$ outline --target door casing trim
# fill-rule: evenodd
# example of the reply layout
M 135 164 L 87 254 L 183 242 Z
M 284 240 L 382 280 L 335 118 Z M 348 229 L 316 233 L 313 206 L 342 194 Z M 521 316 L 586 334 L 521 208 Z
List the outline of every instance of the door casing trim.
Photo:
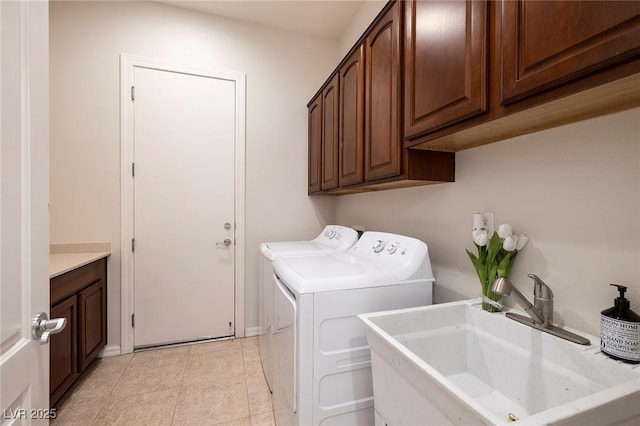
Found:
M 131 166 L 133 158 L 133 103 L 130 97 L 130 89 L 133 85 L 134 67 L 140 67 L 234 81 L 236 106 L 235 141 L 235 189 L 235 268 L 234 272 L 235 304 L 235 337 L 244 337 L 245 333 L 245 227 L 245 151 L 246 129 L 246 73 L 219 69 L 203 69 L 161 60 L 125 54 L 120 54 L 120 133 L 121 167 L 121 340 L 121 354 L 134 352 L 134 331 L 131 325 L 131 316 L 134 310 L 134 257 L 129 244 L 134 235 L 133 206 L 133 179 L 131 173 Z

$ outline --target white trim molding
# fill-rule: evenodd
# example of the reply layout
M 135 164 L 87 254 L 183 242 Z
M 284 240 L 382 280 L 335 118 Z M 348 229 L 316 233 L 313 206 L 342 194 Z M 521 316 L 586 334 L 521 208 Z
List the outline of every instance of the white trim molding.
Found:
M 240 338 L 245 336 L 245 240 L 245 149 L 246 127 L 246 77 L 244 73 L 219 69 L 201 69 L 160 60 L 124 54 L 120 54 L 120 107 L 121 127 L 120 131 L 121 147 L 121 245 L 122 249 L 121 256 L 121 342 L 120 349 L 123 354 L 134 352 L 134 332 L 130 322 L 134 309 L 134 257 L 132 251 L 126 248 L 133 237 L 133 180 L 131 174 L 131 166 L 133 159 L 133 122 L 134 110 L 130 92 L 133 83 L 134 67 L 140 67 L 235 81 L 236 118 L 235 141 L 235 240 L 235 337 Z
M 109 345 L 104 348 L 98 356 L 100 358 L 104 358 L 108 357 L 121 355 L 121 346 L 119 345 Z
M 263 334 L 263 330 L 262 327 L 258 326 L 256 327 L 247 327 L 245 331 L 245 336 L 243 337 L 251 337 L 258 336 Z

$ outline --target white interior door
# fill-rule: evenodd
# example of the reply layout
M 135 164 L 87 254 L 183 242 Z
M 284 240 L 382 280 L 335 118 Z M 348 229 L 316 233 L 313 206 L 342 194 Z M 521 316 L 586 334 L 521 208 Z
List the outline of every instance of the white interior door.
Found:
M 0 407 L 3 415 L 1 424 L 24 424 L 49 418 L 49 346 L 31 338 L 31 317 L 40 312 L 49 313 L 48 239 L 49 235 L 48 200 L 49 165 L 48 78 L 48 2 L 10 2 L 0 1 L 0 93 L 1 97 L 0 116 L 0 235 L 1 239 L 0 254 Z
M 150 68 L 134 67 L 134 241 L 134 346 L 139 347 L 234 335 L 234 189 L 235 81 Z

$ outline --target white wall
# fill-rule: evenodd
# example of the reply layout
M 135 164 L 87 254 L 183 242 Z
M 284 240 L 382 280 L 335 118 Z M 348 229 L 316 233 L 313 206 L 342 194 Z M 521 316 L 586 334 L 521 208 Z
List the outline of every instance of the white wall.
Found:
M 434 302 L 443 302 L 480 296 L 480 285 L 464 249 L 474 250 L 470 235 L 473 212 L 495 212 L 495 223 L 509 223 L 518 231 L 530 235 L 530 242 L 518 255 L 511 276 L 519 289 L 532 299 L 533 284 L 526 273 L 536 273 L 551 287 L 555 295 L 556 319 L 573 328 L 599 335 L 599 312 L 612 305 L 617 293 L 608 283 L 627 284 L 632 305 L 640 313 L 640 138 L 640 108 L 631 110 L 463 151 L 456 154 L 456 181 L 452 183 L 339 197 L 337 205 L 337 222 L 363 225 L 370 229 L 407 234 L 422 239 L 428 244 L 436 280 Z
M 338 43 L 339 62 L 346 54 L 360 37 L 387 3 L 387 0 L 365 0 L 351 22 L 348 28 L 346 28 Z
M 287 33 L 154 3 L 136 2 L 51 2 L 50 7 L 51 105 L 51 242 L 112 241 L 113 254 L 109 263 L 108 320 L 109 345 L 118 345 L 120 340 L 120 185 L 119 54 L 124 53 L 166 60 L 202 68 L 221 68 L 247 73 L 246 202 L 246 327 L 257 326 L 257 247 L 260 242 L 287 239 L 305 239 L 314 237 L 327 222 L 333 222 L 335 200 L 328 197 L 307 197 L 307 103 L 336 64 L 337 42 Z

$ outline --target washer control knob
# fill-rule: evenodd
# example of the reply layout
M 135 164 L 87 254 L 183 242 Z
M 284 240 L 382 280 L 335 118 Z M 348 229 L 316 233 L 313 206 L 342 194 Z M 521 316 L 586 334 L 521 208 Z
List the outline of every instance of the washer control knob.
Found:
M 336 240 L 339 240 L 341 238 L 342 234 L 341 232 L 336 232 L 335 237 Z
M 379 253 L 383 250 L 385 246 L 385 242 L 381 240 L 377 240 L 373 247 L 372 248 L 375 253 Z
M 390 254 L 394 254 L 397 250 L 397 244 L 393 243 L 391 243 L 387 248 L 388 253 Z
M 335 234 L 335 231 L 334 230 L 330 230 L 328 233 L 327 237 L 330 239 L 333 239 Z

